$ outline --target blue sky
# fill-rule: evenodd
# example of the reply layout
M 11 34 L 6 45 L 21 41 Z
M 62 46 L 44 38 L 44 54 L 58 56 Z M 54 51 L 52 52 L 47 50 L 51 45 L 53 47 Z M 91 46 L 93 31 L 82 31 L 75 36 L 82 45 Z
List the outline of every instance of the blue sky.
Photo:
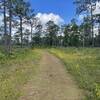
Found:
M 41 13 L 52 13 L 57 14 L 63 18 L 66 23 L 69 23 L 72 18 L 75 17 L 75 6 L 73 4 L 73 0 L 29 0 L 31 4 L 33 9 L 34 9 L 36 13 L 40 12 Z

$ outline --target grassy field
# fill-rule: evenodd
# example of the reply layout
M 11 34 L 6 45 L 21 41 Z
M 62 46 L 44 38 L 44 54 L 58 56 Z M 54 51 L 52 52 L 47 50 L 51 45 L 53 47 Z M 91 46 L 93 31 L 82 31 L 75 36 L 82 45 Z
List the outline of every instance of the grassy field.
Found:
M 37 49 L 32 50 L 26 49 L 16 49 L 11 56 L 4 55 L 1 51 L 0 54 L 0 100 L 18 100 L 18 99 L 21 94 L 21 89 L 26 82 L 35 74 L 35 71 L 37 67 L 38 62 L 42 54 L 41 50 Z
M 85 92 L 87 96 L 87 100 L 100 100 L 100 49 L 98 48 L 68 48 L 64 49 L 66 48 L 61 49 L 57 48 L 52 48 L 54 49 L 50 49 L 49 51 L 58 57 L 63 61 L 66 66 L 67 70 L 74 76 L 77 81 L 78 85 L 79 83 L 80 88 L 84 88 Z
M 18 100 L 18 98 L 22 95 L 22 91 L 21 90 L 24 84 L 28 82 L 36 73 L 36 71 L 38 67 L 39 61 L 41 57 L 43 52 L 42 49 L 35 49 L 31 50 L 27 49 L 15 49 L 12 55 L 8 56 L 0 52 L 0 100 Z M 53 48 L 48 50 L 55 55 L 63 61 L 66 66 L 66 68 L 73 76 L 79 85 L 79 87 L 84 89 L 87 97 L 87 100 L 100 100 L 100 49 L 98 48 Z

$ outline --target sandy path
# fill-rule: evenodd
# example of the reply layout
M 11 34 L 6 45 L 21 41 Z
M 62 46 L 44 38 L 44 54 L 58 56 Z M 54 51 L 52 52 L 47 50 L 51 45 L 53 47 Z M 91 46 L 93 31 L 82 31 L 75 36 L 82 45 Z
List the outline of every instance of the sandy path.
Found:
M 72 78 L 72 76 L 67 73 L 64 66 L 59 59 L 55 57 L 47 52 L 45 52 L 40 62 L 39 68 L 38 72 L 34 78 L 27 83 L 23 88 L 23 94 L 24 92 L 23 96 L 21 96 L 19 100 L 83 100 L 83 94 L 82 90 L 80 90 Z

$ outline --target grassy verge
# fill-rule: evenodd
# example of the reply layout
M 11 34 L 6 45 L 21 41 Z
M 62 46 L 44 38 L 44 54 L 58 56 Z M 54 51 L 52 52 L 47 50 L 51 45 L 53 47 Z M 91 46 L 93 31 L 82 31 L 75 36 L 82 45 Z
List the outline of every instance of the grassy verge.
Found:
M 21 94 L 21 88 L 31 77 L 31 76 L 35 74 L 35 71 L 37 67 L 38 62 L 42 54 L 41 50 L 37 49 L 32 50 L 26 49 L 16 49 L 10 57 L 9 55 L 9 57 L 5 55 L 1 52 L 0 53 L 0 100 L 18 100 L 18 99 Z
M 54 49 L 55 48 L 49 50 L 49 51 L 58 57 L 65 63 L 66 67 L 69 72 L 70 73 L 74 76 L 78 83 L 80 87 L 80 88 L 84 88 L 86 92 L 87 96 L 87 100 L 100 100 L 100 49 L 98 48 L 70 48 L 62 49 L 58 48 Z

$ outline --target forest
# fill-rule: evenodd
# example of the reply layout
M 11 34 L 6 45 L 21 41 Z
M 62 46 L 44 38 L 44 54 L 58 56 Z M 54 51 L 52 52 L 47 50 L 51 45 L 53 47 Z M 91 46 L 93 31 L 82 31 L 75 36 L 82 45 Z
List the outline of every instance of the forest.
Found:
M 48 47 L 99 47 L 100 45 L 99 34 L 100 20 L 100 15 L 98 14 L 94 14 L 95 4 L 95 2 L 99 0 L 92 0 L 94 1 L 92 2 L 91 0 L 87 0 L 84 2 L 81 0 L 77 0 L 72 2 L 76 5 L 76 14 L 80 14 L 85 13 L 86 16 L 84 18 L 82 23 L 81 24 L 77 24 L 77 19 L 73 18 L 69 24 L 59 25 L 57 25 L 52 21 L 51 20 L 46 23 L 45 28 L 44 27 L 39 19 L 40 18 L 36 18 L 34 9 L 32 9 L 30 3 L 23 0 L 0 0 L 0 12 L 4 19 L 2 20 L 0 30 L 0 44 L 3 45 L 6 52 L 10 53 L 14 45 L 16 46 L 20 46 L 21 48 L 25 46 L 30 47 L 39 46 L 46 47 L 50 46 Z M 94 32 L 94 26 L 98 24 L 98 28 L 97 32 Z
M 38 12 L 34 8 L 28 0 L 0 0 L 0 100 L 79 100 L 100 100 L 100 65 L 99 67 L 100 61 L 100 8 L 99 13 L 95 11 L 97 3 L 100 3 L 100 0 L 72 0 L 76 10 L 76 16 L 82 15 L 83 20 L 79 22 L 77 17 L 73 17 L 69 23 L 56 24 L 53 20 L 49 20 L 45 25 L 42 24 L 40 19 L 36 16 Z M 39 68 L 44 67 L 38 71 L 45 73 L 43 74 L 39 74 L 44 81 L 44 82 L 37 80 L 36 79 L 37 84 L 40 82 L 43 84 L 46 84 L 44 75 L 45 77 L 49 74 L 50 82 L 53 84 L 50 80 L 56 78 L 54 76 L 57 70 L 58 71 L 59 81 L 63 82 L 67 78 L 61 78 L 59 72 L 62 76 L 68 76 L 63 72 L 59 71 L 61 67 L 61 71 L 65 67 L 69 74 L 74 77 L 67 81 L 73 80 L 79 85 L 75 85 L 73 81 L 71 81 L 73 85 L 68 87 L 79 86 L 75 90 L 77 94 L 75 95 L 73 92 L 70 92 L 73 94 L 66 97 L 62 96 L 62 98 L 56 97 L 59 99 L 55 99 L 57 94 L 53 92 L 49 91 L 45 90 L 47 87 L 43 90 L 49 92 L 46 98 L 44 95 L 44 99 L 41 98 L 45 93 L 43 94 L 40 93 L 40 98 L 38 98 L 38 94 L 31 96 L 27 96 L 27 91 L 30 87 L 26 86 L 28 89 L 23 90 L 23 85 L 28 83 L 29 80 L 31 80 L 30 84 L 35 86 L 34 78 Z M 40 92 L 42 92 L 42 85 L 35 85 L 40 87 Z M 82 95 L 77 93 L 81 93 L 85 94 L 80 97 L 76 96 L 78 95 Z M 48 66 L 47 73 L 45 72 L 46 68 L 43 66 Z M 57 84 L 57 78 L 53 81 Z M 58 86 L 63 88 L 63 84 Z M 86 92 L 81 92 L 80 88 L 81 89 Z M 50 58 L 52 62 L 48 62 Z M 48 88 L 49 87 L 50 84 L 47 83 Z M 45 60 L 40 60 L 44 57 Z M 64 86 L 67 86 L 66 81 Z M 56 95 L 53 98 L 53 93 Z M 56 69 L 58 65 L 58 67 L 59 70 Z M 30 92 L 31 94 L 32 90 L 29 90 Z M 59 60 L 62 62 L 60 64 Z M 59 63 L 58 64 L 54 63 L 56 62 Z M 48 71 L 51 69 L 51 72 Z M 72 88 L 71 87 L 72 91 L 74 91 Z M 25 93 L 22 91 L 26 91 Z M 51 93 L 50 95 L 49 97 L 49 93 Z M 26 96 L 22 96 L 23 94 Z M 51 64 L 51 66 L 48 65 Z M 55 67 L 55 69 L 52 68 Z M 68 13 L 70 12 L 65 12 Z

